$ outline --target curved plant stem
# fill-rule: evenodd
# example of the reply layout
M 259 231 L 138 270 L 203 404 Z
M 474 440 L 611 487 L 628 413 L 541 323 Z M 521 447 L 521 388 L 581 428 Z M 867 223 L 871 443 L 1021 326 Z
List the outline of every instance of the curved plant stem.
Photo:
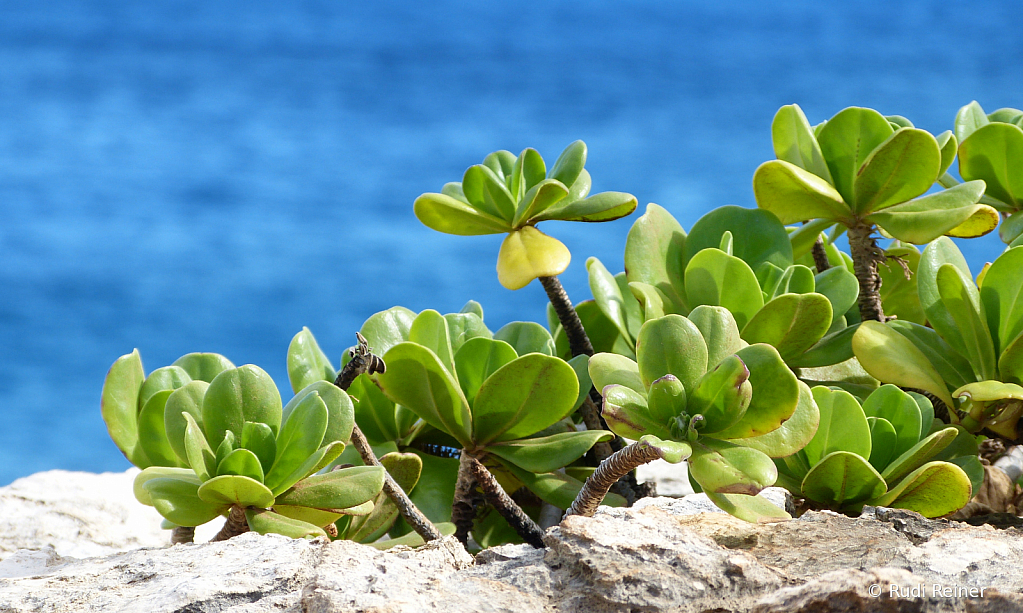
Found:
M 467 548 L 468 534 L 472 529 L 476 514 L 475 495 L 476 482 L 472 474 L 469 454 L 463 450 L 460 455 L 456 484 L 452 508 L 452 521 L 456 526 L 455 537 Z
M 176 526 L 172 531 L 171 536 L 171 544 L 176 544 L 193 543 L 194 541 L 195 528 L 193 527 Z
M 244 509 L 238 505 L 232 505 L 227 520 L 222 528 L 211 540 L 212 543 L 229 539 L 249 531 L 249 527 Z
M 855 275 L 859 284 L 859 292 L 858 303 L 862 321 L 872 320 L 884 323 L 885 319 L 879 292 L 881 280 L 877 270 L 878 263 L 885 261 L 885 253 L 876 245 L 876 240 L 872 235 L 874 228 L 871 224 L 860 222 L 848 227 L 848 234 Z
M 827 270 L 831 267 L 826 253 L 826 249 L 822 237 L 818 236 L 811 250 L 813 258 L 818 274 Z
M 555 276 L 538 278 L 543 286 L 565 332 L 570 346 L 573 357 L 582 354 L 593 356 L 594 352 L 592 345 L 572 304 L 559 279 Z
M 442 534 L 414 504 L 385 468 L 383 490 L 396 506 L 404 519 L 426 542 L 442 538 Z M 358 375 L 366 373 L 384 372 L 386 367 L 383 360 L 371 353 L 365 338 L 361 334 L 356 333 L 359 345 L 350 352 L 351 359 L 339 373 L 334 383 L 338 387 L 347 392 L 348 388 Z M 360 428 L 355 423 L 351 437 L 351 441 L 367 466 L 382 466 Z
M 596 509 L 604 498 L 612 485 L 639 466 L 654 460 L 663 458 L 663 451 L 645 442 L 641 441 L 631 444 L 614 454 L 602 463 L 597 469 L 586 481 L 566 515 L 582 515 L 588 517 L 592 516 Z
M 504 490 L 490 472 L 478 459 L 463 451 L 462 458 L 467 458 L 466 463 L 474 478 L 481 488 L 486 499 L 516 531 L 527 543 L 537 548 L 543 548 L 544 544 L 542 538 L 543 532 L 539 527 Z

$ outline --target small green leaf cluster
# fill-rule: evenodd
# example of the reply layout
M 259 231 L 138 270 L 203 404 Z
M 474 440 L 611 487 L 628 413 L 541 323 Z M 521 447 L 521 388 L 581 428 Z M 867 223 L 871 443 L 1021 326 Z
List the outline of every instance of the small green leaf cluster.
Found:
M 745 342 L 770 344 L 791 367 L 814 367 L 834 364 L 852 358 L 846 316 L 856 317 L 857 280 L 844 263 L 817 274 L 810 266 L 794 261 L 793 237 L 771 212 L 730 206 L 717 208 L 696 222 L 688 236 L 668 211 L 651 203 L 629 232 L 625 253 L 626 272 L 613 277 L 595 257 L 587 261 L 593 306 L 579 305 L 580 318 L 594 337 L 605 339 L 615 335 L 611 347 L 602 342 L 603 349 L 632 357 L 639 328 L 644 322 L 669 314 L 687 314 L 701 305 L 720 306 L 729 310 Z M 587 308 L 598 311 L 603 318 L 583 314 Z
M 813 437 L 818 421 L 818 412 L 807 386 L 796 379 L 775 348 L 763 343 L 749 345 L 742 340 L 732 315 L 724 308 L 704 305 L 693 308 L 688 317 L 672 314 L 645 321 L 636 338 L 637 360 L 611 353 L 596 354 L 589 362 L 590 377 L 604 397 L 603 416 L 609 427 L 621 436 L 632 439 L 647 437 L 684 444 L 685 452 L 676 455 L 679 460 L 688 458 L 690 475 L 719 506 L 744 519 L 781 518 L 788 515 L 753 495 L 774 483 L 778 473 L 771 458 L 793 455 Z
M 880 228 L 890 236 L 910 243 L 923 244 L 945 234 L 962 237 L 979 236 L 991 231 L 998 224 L 998 214 L 992 207 L 978 202 L 985 189 L 984 181 L 972 181 L 935 193 L 926 193 L 951 165 L 957 150 L 957 139 L 949 130 L 936 137 L 915 127 L 905 118 L 894 116 L 885 117 L 873 109 L 850 107 L 812 128 L 798 105 L 787 105 L 778 110 L 772 125 L 772 138 L 777 159 L 763 163 L 755 172 L 753 186 L 758 206 L 774 213 L 786 224 L 820 218 L 850 228 L 859 225 Z
M 812 439 L 797 453 L 775 461 L 779 472 L 778 482 L 796 495 L 828 508 L 856 512 L 865 504 L 913 510 L 927 517 L 937 517 L 956 511 L 967 503 L 983 478 L 984 470 L 977 459 L 977 439 L 961 427 L 947 426 L 935 418 L 930 400 L 919 394 L 907 393 L 892 385 L 883 385 L 870 394 L 862 404 L 849 393 L 820 386 L 811 389 L 820 414 L 820 424 Z
M 507 234 L 499 253 L 497 267 L 499 281 L 508 289 L 519 289 L 538 277 L 556 276 L 566 269 L 570 261 L 570 252 L 561 242 L 534 228 L 540 221 L 555 220 L 593 222 L 614 220 L 629 214 L 635 209 L 638 200 L 630 194 L 609 191 L 589 196 L 592 179 L 584 167 L 588 151 L 583 141 L 575 141 L 566 148 L 549 171 L 537 150 L 527 148 L 518 156 L 503 150 L 490 153 L 483 162 L 467 169 L 461 182 L 447 183 L 440 193 L 426 193 L 416 199 L 413 210 L 421 222 L 434 230 L 455 235 Z
M 962 254 L 951 240 L 942 238 L 931 243 L 924 251 L 917 270 L 919 300 L 930 327 L 898 320 L 885 323 L 867 322 L 855 334 L 852 341 L 855 355 L 866 370 L 879 381 L 927 391 L 963 414 L 961 423 L 975 433 L 985 427 L 1007 438 L 1017 439 L 1017 423 L 1023 411 L 1023 277 L 1023 247 L 1009 248 L 981 272 L 976 283 Z M 961 419 L 957 411 L 950 411 L 953 421 Z
M 1007 215 L 999 230 L 1001 239 L 1007 244 L 1016 245 L 1023 232 L 1023 215 L 1019 214 L 1023 207 L 1023 111 L 1011 108 L 1003 108 L 987 115 L 975 100 L 960 109 L 955 120 L 955 134 L 960 144 L 958 149 L 959 173 L 965 181 L 982 180 L 986 183 L 985 195 L 982 202 Z
M 344 515 L 366 515 L 373 510 L 372 500 L 383 487 L 383 469 L 359 467 L 315 475 L 339 456 L 354 427 L 352 402 L 344 392 L 326 381 L 314 381 L 304 388 L 284 407 L 277 386 L 263 370 L 253 365 L 236 367 L 217 354 L 191 354 L 143 379 L 138 351 L 116 360 L 104 385 L 104 416 L 113 437 L 129 459 L 149 458 L 149 465 L 137 476 L 133 492 L 141 503 L 154 506 L 167 521 L 176 526 L 198 526 L 228 512 L 234 505 L 244 510 L 251 530 L 303 537 L 326 535 L 324 528 Z M 142 405 L 138 418 L 140 438 L 134 447 L 124 433 L 130 408 Z
M 554 472 L 574 462 L 597 442 L 612 438 L 607 431 L 578 431 L 567 417 L 583 402 L 590 386 L 586 370 L 586 355 L 567 362 L 553 356 L 554 341 L 541 325 L 529 322 L 512 322 L 493 334 L 484 326 L 460 326 L 461 317 L 450 318 L 428 309 L 416 315 L 402 336 L 408 339 L 392 344 L 383 355 L 388 370 L 373 377 L 390 406 L 404 408 L 423 421 L 419 427 L 428 427 L 450 438 L 458 448 L 503 468 L 507 475 L 530 488 L 543 500 L 566 509 L 583 483 L 572 476 Z

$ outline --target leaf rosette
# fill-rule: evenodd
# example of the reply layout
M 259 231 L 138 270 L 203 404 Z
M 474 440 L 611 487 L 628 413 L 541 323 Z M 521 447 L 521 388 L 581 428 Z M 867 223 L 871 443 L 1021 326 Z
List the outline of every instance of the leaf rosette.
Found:
M 535 149 L 527 148 L 518 156 L 503 150 L 490 153 L 483 162 L 467 169 L 461 182 L 447 183 L 439 193 L 426 193 L 415 199 L 414 212 L 420 221 L 436 231 L 458 235 L 508 234 L 500 248 L 497 265 L 499 282 L 508 289 L 520 289 L 537 277 L 556 276 L 566 269 L 570 261 L 570 253 L 564 244 L 536 229 L 536 223 L 549 220 L 594 222 L 614 220 L 632 213 L 638 203 L 634 195 L 618 192 L 606 192 L 590 195 L 591 179 L 585 168 L 587 149 L 583 141 L 575 141 L 565 148 L 549 172 L 543 159 Z

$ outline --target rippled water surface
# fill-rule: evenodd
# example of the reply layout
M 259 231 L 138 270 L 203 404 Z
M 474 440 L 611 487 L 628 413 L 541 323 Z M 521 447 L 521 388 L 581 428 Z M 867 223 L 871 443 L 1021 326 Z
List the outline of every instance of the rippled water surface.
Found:
M 492 329 L 514 319 L 543 320 L 545 297 L 537 283 L 515 293 L 500 287 L 493 271 L 500 237 L 454 238 L 425 229 L 412 215 L 411 202 L 421 192 L 437 190 L 492 150 L 534 147 L 550 159 L 577 137 L 588 142 L 595 191 L 621 190 L 667 207 L 686 227 L 718 204 L 754 205 L 750 181 L 756 165 L 772 157 L 769 121 L 780 105 L 797 102 L 815 123 L 852 104 L 906 116 L 934 133 L 950 128 L 957 108 L 976 98 L 988 109 L 1023 105 L 1023 46 L 1016 23 L 1017 3 L 894 2 L 885 4 L 838 2 L 549 2 L 233 2 L 163 1 L 5 2 L 0 8 L 0 448 L 0 484 L 43 469 L 122 470 L 129 465 L 110 441 L 98 413 L 103 375 L 115 358 L 138 347 L 149 370 L 190 351 L 217 351 L 238 363 L 258 363 L 286 389 L 285 351 L 292 334 L 308 325 L 331 356 L 337 359 L 367 315 L 394 305 L 453 312 L 469 299 L 481 301 Z M 544 229 L 566 243 L 576 256 L 562 280 L 576 301 L 588 296 L 583 261 L 596 255 L 613 271 L 620 270 L 629 218 L 607 224 L 550 224 Z M 998 239 L 987 237 L 963 245 L 974 268 L 998 255 Z

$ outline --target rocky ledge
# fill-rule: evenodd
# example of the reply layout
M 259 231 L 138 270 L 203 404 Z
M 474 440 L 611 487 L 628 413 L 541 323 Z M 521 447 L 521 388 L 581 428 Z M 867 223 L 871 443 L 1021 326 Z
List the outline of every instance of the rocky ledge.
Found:
M 1023 533 L 1016 529 L 1000 530 L 924 518 L 904 511 L 868 508 L 860 519 L 812 511 L 790 522 L 756 525 L 707 510 L 705 497 L 644 499 L 632 509 L 601 509 L 594 518 L 571 517 L 546 532 L 544 551 L 516 544 L 489 549 L 472 558 L 451 538 L 416 549 L 385 552 L 349 542 L 306 541 L 249 533 L 226 542 L 168 546 L 155 512 L 132 500 L 130 484 L 135 472 L 98 475 L 53 471 L 26 478 L 0 489 L 0 611 L 23 612 L 145 611 L 149 613 L 176 612 L 472 612 L 749 611 L 753 612 L 956 611 L 1023 612 Z

